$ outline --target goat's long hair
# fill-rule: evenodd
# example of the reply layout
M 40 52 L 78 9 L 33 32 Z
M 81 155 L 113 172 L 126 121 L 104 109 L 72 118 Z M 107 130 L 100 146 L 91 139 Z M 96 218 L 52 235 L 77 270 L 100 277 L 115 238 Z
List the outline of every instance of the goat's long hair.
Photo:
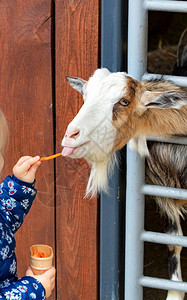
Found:
M 96 162 L 92 162 L 91 166 L 91 170 L 86 190 L 86 196 L 91 196 L 91 197 L 97 194 L 97 192 L 102 190 L 106 193 L 109 193 L 108 179 L 109 179 L 112 173 L 114 168 L 114 164 L 117 163 L 116 153 L 112 153 L 114 154 L 108 156 L 106 159 L 106 160 Z
M 187 150 L 185 145 L 173 144 L 168 143 L 148 142 L 148 146 L 150 154 L 146 160 L 146 173 L 149 179 L 153 184 L 162 186 L 178 188 L 187 189 Z M 186 201 L 182 200 L 173 199 L 165 197 L 156 197 L 156 200 L 159 206 L 161 214 L 166 215 L 173 223 L 176 222 L 176 217 L 178 220 L 178 215 L 183 217 L 186 212 L 187 205 Z

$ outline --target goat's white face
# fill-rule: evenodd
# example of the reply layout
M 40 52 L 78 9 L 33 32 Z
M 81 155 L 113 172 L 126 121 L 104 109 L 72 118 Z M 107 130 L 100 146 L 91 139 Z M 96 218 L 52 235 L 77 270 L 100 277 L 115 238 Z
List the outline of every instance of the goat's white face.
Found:
M 67 78 L 72 87 L 76 89 L 83 94 L 84 103 L 78 114 L 68 126 L 67 130 L 62 142 L 62 146 L 64 146 L 63 153 L 64 156 L 69 156 L 73 158 L 79 158 L 83 157 L 92 162 L 95 161 L 101 161 L 106 160 L 107 157 L 112 151 L 116 137 L 116 129 L 113 125 L 113 107 L 123 96 L 124 92 L 124 88 L 126 85 L 126 78 L 124 73 L 111 73 L 106 69 L 98 69 L 90 79 L 86 82 L 79 78 L 73 78 L 69 77 Z

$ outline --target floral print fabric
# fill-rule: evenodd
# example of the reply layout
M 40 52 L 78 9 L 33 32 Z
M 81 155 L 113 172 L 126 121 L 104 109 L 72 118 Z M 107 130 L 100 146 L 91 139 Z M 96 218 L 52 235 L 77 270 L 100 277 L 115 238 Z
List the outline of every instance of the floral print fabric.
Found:
M 34 199 L 36 194 L 36 190 L 34 187 L 34 183 L 27 183 L 20 180 L 13 175 L 6 177 L 4 181 L 0 185 L 0 299 L 14 299 L 18 300 L 29 299 L 34 299 L 41 300 L 45 299 L 45 292 L 42 284 L 32 277 L 26 276 L 20 279 L 17 278 L 17 266 L 15 252 L 15 242 L 14 233 L 19 229 L 23 222 L 25 217 L 29 211 Z

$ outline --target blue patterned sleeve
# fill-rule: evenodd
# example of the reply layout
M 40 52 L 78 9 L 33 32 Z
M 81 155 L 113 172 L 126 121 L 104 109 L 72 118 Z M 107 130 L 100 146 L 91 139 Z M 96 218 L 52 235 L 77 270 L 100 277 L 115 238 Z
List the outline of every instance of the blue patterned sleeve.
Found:
M 8 287 L 0 289 L 0 299 L 12 300 L 14 299 L 19 300 L 34 299 L 38 300 L 42 300 L 46 299 L 45 294 L 45 290 L 42 284 L 34 278 L 32 277 L 26 276 L 19 279 L 15 282 L 8 286 Z
M 14 176 L 7 176 L 4 181 L 0 184 L 0 210 L 4 219 L 5 223 L 9 225 L 12 229 L 12 232 L 15 233 L 20 227 L 23 222 L 25 217 L 29 211 L 31 207 L 37 191 L 34 187 L 35 182 L 31 183 L 28 183 L 18 179 L 18 178 L 13 175 Z

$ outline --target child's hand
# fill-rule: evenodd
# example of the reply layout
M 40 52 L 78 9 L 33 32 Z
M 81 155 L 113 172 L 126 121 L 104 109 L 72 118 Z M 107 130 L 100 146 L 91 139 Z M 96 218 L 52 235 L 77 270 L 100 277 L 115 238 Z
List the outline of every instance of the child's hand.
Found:
M 22 157 L 21 157 L 13 169 L 13 174 L 19 179 L 26 182 L 31 183 L 33 182 L 35 178 L 35 174 L 37 169 L 41 163 L 39 160 L 41 158 L 38 156 L 34 157 L 28 156 L 24 156 Z
M 54 267 L 51 268 L 41 275 L 34 275 L 31 268 L 29 267 L 26 273 L 26 276 L 30 276 L 38 280 L 43 286 L 45 290 L 46 294 L 46 298 L 47 298 L 51 295 L 53 290 L 55 286 L 55 273 L 56 271 Z

